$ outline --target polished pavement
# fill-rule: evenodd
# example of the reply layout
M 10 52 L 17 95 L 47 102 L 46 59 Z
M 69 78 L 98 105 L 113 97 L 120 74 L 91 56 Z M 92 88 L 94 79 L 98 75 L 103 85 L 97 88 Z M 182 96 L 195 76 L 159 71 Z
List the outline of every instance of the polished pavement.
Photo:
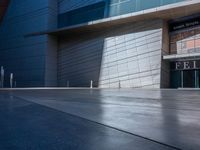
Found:
M 66 150 L 70 149 L 75 150 L 111 150 L 158 150 L 175 149 L 196 150 L 200 149 L 200 90 L 153 90 L 131 89 L 32 89 L 22 90 L 0 90 L 0 150 L 24 150 L 28 149 L 39 150 Z

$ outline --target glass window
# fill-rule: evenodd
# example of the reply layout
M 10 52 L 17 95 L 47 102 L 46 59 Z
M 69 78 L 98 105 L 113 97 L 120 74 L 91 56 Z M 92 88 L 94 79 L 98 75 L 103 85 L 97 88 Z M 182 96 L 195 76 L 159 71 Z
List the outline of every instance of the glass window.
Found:
M 141 7 L 137 8 L 140 10 L 143 10 L 155 7 L 160 6 L 160 0 L 151 0 L 151 2 L 147 2 L 146 0 L 141 0 L 137 2 L 141 4 L 137 5 Z
M 139 11 L 156 7 L 160 6 L 174 3 L 179 2 L 184 0 L 150 0 L 152 1 L 148 0 L 107 0 L 108 5 L 107 9 L 108 14 L 106 15 L 109 17 L 118 15 L 122 15 L 128 13 Z
M 70 11 L 63 14 L 60 14 L 58 17 L 58 26 L 61 27 L 73 25 L 78 24 L 85 23 L 89 21 L 96 20 L 104 18 L 105 4 L 105 2 L 101 2 L 91 5 L 87 6 Z

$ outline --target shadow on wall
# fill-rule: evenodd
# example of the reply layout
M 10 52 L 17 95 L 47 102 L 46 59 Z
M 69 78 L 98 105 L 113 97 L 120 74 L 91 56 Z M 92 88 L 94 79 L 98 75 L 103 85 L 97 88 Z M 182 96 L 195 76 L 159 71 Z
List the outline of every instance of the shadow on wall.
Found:
M 71 37 L 60 37 L 59 39 L 58 60 L 58 85 L 60 86 L 81 87 L 89 87 L 90 85 L 91 80 L 94 82 L 92 86 L 97 87 L 98 85 L 98 81 L 100 72 L 102 56 L 103 52 L 104 42 L 104 38 L 101 36 L 95 37 L 98 35 L 92 34 L 87 34 L 83 35 L 79 35 Z
M 94 83 L 94 87 L 102 86 L 103 84 L 107 85 L 105 87 L 115 87 L 119 86 L 119 81 L 122 81 L 128 87 L 134 87 L 130 85 L 130 81 L 137 79 L 136 87 L 141 87 L 142 85 L 140 77 L 146 77 L 149 83 L 145 85 L 153 85 L 160 86 L 160 80 L 161 40 L 161 31 L 162 21 L 158 20 L 155 20 L 150 22 L 143 22 L 135 23 L 123 24 L 116 26 L 112 26 L 102 29 L 102 28 L 91 32 L 87 32 L 79 33 L 71 35 L 67 35 L 59 37 L 58 60 L 58 86 L 83 87 L 89 87 L 91 79 Z M 151 48 L 147 48 L 148 43 L 149 46 L 154 44 L 155 49 Z M 140 73 L 143 74 L 149 74 L 146 76 L 141 76 Z M 154 68 L 152 72 L 151 64 L 152 64 Z M 156 60 L 153 65 L 151 61 Z M 137 45 L 140 40 L 141 45 Z M 130 68 L 130 65 L 135 67 Z M 148 79 L 151 78 L 151 81 Z M 149 57 L 145 57 L 148 55 Z M 154 70 L 154 74 L 152 73 Z M 136 75 L 135 77 L 132 75 Z

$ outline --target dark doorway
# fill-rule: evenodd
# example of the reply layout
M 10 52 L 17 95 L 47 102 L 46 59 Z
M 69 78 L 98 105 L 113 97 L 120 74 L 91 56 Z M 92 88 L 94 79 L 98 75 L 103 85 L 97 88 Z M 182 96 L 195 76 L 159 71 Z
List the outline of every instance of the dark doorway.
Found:
M 195 71 L 193 70 L 185 70 L 187 71 L 183 71 L 183 87 L 186 88 L 195 88 Z
M 171 88 L 178 88 L 182 87 L 182 77 L 181 79 L 182 76 L 181 75 L 182 71 L 178 70 L 174 71 L 171 71 L 171 81 L 170 85 L 171 83 Z
M 196 76 L 197 80 L 196 85 L 197 88 L 200 88 L 200 70 L 196 71 Z

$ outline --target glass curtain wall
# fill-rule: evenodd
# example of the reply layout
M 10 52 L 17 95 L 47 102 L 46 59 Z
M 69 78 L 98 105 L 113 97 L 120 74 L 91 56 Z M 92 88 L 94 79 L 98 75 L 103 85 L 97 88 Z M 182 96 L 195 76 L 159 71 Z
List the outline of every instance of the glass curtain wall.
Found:
M 122 15 L 128 13 L 135 12 L 143 10 L 152 8 L 157 7 L 164 5 L 180 2 L 185 0 L 106 0 L 107 2 L 107 17 L 110 17 L 118 15 Z
M 75 9 L 58 15 L 58 26 L 60 27 L 69 26 L 77 24 L 86 23 L 90 21 L 106 18 L 125 14 L 144 10 L 165 5 L 180 2 L 185 0 L 102 0 L 100 2 Z

